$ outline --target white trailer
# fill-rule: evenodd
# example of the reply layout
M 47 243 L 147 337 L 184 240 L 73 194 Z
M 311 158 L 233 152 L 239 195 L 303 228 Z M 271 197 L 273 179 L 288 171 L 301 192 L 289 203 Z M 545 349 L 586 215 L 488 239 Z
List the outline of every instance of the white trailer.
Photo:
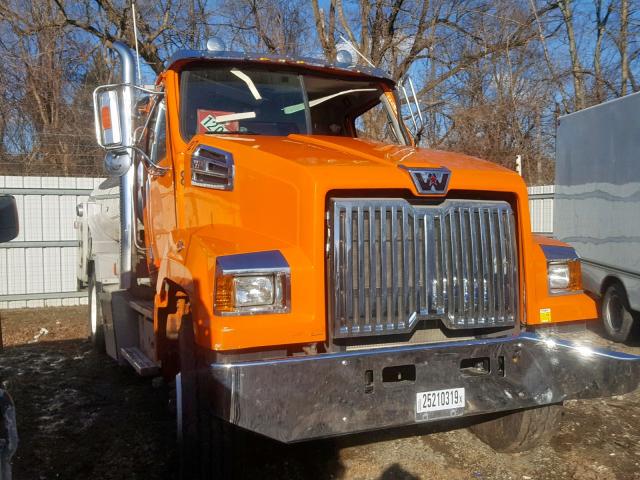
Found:
M 614 341 L 628 341 L 634 326 L 640 325 L 640 92 L 561 117 L 558 125 L 556 147 L 556 178 L 554 231 L 558 239 L 573 245 L 582 258 L 583 282 L 585 289 L 601 298 L 601 314 L 606 332 Z

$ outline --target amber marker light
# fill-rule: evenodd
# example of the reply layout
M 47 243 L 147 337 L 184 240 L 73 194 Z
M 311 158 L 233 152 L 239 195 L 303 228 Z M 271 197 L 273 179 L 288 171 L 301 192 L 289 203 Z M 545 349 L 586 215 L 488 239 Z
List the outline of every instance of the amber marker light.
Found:
M 225 313 L 232 312 L 234 311 L 233 292 L 233 277 L 229 275 L 225 276 L 221 275 L 216 277 L 215 296 L 214 303 L 216 312 Z

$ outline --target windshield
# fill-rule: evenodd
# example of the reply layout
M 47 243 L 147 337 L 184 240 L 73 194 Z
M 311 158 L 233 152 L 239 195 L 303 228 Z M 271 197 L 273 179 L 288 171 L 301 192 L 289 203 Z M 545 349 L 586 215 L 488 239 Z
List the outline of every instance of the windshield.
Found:
M 381 84 L 375 81 L 303 74 L 271 67 L 240 68 L 232 65 L 201 65 L 184 70 L 181 75 L 181 87 L 182 93 L 181 118 L 183 135 L 187 140 L 197 133 L 212 134 L 237 134 L 285 136 L 291 134 L 309 134 L 360 137 L 396 143 L 406 143 L 405 134 L 393 112 Z

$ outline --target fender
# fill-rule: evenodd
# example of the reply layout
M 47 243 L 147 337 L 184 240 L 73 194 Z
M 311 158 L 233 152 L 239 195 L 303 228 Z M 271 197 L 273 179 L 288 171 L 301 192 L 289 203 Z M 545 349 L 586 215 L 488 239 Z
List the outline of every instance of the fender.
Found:
M 526 319 L 527 325 L 537 325 L 589 320 L 597 319 L 598 315 L 596 301 L 581 290 L 576 292 L 558 295 L 549 294 L 547 274 L 547 262 L 558 257 L 552 258 L 555 253 L 566 252 L 570 257 L 579 258 L 573 247 L 566 243 L 547 237 L 539 235 L 532 235 L 532 242 L 534 246 L 531 253 L 530 264 L 535 266 L 534 285 L 528 287 L 533 294 L 526 300 L 535 302 L 534 308 L 528 310 L 539 313 Z
M 308 286 L 318 283 L 313 280 L 318 275 L 311 262 L 300 247 L 252 231 L 227 225 L 209 225 L 193 232 L 186 243 L 187 247 L 179 253 L 175 248 L 161 259 L 156 286 L 156 300 L 162 299 L 165 281 L 169 281 L 179 286 L 189 297 L 191 309 L 193 313 L 196 343 L 205 348 L 219 351 L 324 341 L 326 337 L 324 290 L 318 291 Z M 218 256 L 247 253 L 278 249 L 287 260 L 291 268 L 292 286 L 292 307 L 290 313 L 266 314 L 243 316 L 218 316 L 214 314 L 213 304 L 216 260 Z M 159 331 L 158 318 L 155 314 L 155 329 Z

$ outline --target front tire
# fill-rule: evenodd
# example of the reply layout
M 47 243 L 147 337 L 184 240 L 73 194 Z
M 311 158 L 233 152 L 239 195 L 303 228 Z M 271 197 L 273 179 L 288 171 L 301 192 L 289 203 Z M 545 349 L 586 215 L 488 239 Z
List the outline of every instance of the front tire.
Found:
M 88 277 L 88 317 L 87 321 L 88 325 L 89 337 L 95 350 L 101 353 L 105 352 L 104 322 L 100 299 L 101 285 L 96 281 L 95 274 L 91 267 Z
M 631 335 L 634 319 L 624 288 L 618 283 L 613 283 L 607 288 L 602 298 L 601 309 L 601 315 L 606 335 L 612 340 L 616 342 L 626 342 Z
M 540 407 L 501 414 L 492 417 L 469 428 L 478 438 L 498 452 L 510 453 L 523 452 L 544 444 L 557 432 L 563 409 L 562 405 L 549 405 Z
M 197 355 L 194 331 L 190 316 L 185 316 L 182 320 L 179 338 L 180 360 L 180 374 L 176 382 L 176 394 L 178 398 L 177 418 L 180 461 L 180 478 L 184 480 L 202 480 L 243 478 L 242 452 L 245 442 L 245 432 L 213 415 L 210 403 L 209 392 L 205 389 L 206 362 Z

